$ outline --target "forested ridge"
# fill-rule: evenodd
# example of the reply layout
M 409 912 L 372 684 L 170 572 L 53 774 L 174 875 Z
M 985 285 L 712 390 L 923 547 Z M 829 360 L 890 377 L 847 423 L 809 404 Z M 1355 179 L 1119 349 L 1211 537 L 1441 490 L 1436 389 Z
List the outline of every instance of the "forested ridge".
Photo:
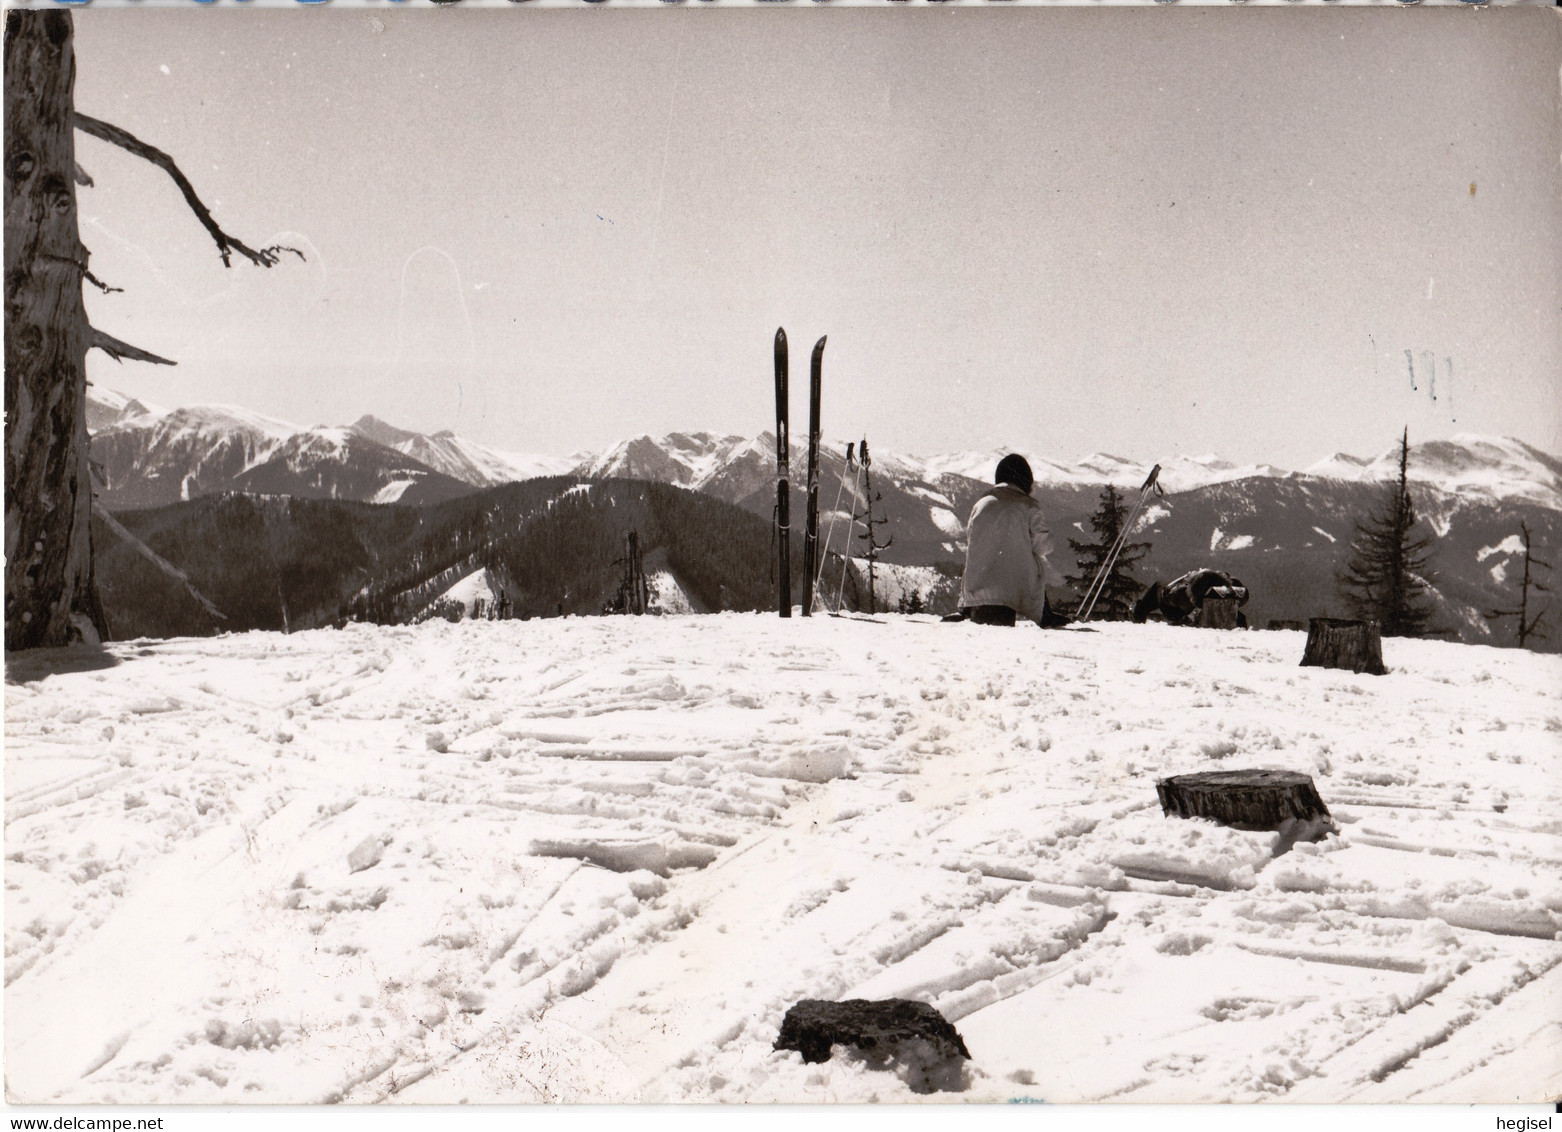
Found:
M 634 529 L 647 553 L 657 551 L 696 604 L 710 610 L 766 610 L 775 604 L 774 536 L 770 523 L 738 507 L 686 489 L 632 480 L 584 481 L 563 475 L 513 483 L 437 504 L 414 506 L 237 494 L 210 496 L 157 508 L 120 512 L 115 517 L 135 538 L 177 570 L 224 615 L 216 619 L 169 574 L 99 521 L 95 529 L 101 585 L 113 637 L 197 635 L 254 629 L 295 630 L 359 619 L 391 623 L 409 620 L 443 588 L 472 569 L 487 567 L 505 581 L 516 617 L 599 613 L 621 581 L 626 535 Z M 801 597 L 800 572 L 794 570 L 794 596 Z

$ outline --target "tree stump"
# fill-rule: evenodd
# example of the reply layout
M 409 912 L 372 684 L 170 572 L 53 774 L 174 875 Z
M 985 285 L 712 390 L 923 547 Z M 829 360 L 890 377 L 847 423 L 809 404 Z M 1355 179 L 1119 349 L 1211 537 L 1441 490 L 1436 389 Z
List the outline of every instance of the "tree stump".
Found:
M 1377 622 L 1334 618 L 1312 618 L 1309 622 L 1308 636 L 1301 665 L 1349 670 L 1356 673 L 1385 674 L 1381 651 L 1380 627 Z
M 1203 628 L 1224 629 L 1236 629 L 1238 625 L 1238 600 L 1234 598 L 1211 597 L 1206 598 L 1201 604 L 1196 625 Z
M 960 1034 L 932 1005 L 902 998 L 875 1001 L 858 999 L 842 1001 L 801 1000 L 788 1010 L 773 1048 L 797 1050 L 809 1064 L 828 1061 L 834 1045 L 853 1046 L 870 1061 L 899 1061 L 908 1071 L 907 1084 L 916 1092 L 963 1088 L 961 1063 L 971 1057 Z
M 1318 823 L 1331 821 L 1329 813 L 1309 776 L 1289 771 L 1248 769 L 1197 773 L 1173 776 L 1157 783 L 1157 790 L 1165 815 L 1170 816 L 1206 818 L 1238 829 L 1255 830 L 1277 830 L 1285 823 L 1307 822 Z

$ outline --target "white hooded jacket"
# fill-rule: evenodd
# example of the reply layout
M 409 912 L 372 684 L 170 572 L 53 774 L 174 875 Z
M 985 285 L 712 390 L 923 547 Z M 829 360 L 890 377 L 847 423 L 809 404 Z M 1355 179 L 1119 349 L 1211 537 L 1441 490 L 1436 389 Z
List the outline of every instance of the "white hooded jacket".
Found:
M 1047 558 L 1052 549 L 1052 538 L 1044 525 L 1040 505 L 1031 495 L 1005 482 L 989 490 L 974 504 L 967 526 L 968 548 L 960 602 L 961 607 L 992 605 L 1008 606 L 1025 618 L 1040 619 L 1044 610 L 1045 586 L 1050 570 Z

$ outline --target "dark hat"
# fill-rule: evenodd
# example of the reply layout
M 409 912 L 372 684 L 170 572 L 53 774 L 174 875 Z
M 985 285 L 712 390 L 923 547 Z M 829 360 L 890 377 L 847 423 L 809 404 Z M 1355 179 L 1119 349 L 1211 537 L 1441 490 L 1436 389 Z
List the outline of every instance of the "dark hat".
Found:
M 1031 469 L 1025 458 L 1017 454 L 1008 454 L 998 463 L 995 475 L 995 482 L 999 484 L 1010 484 L 1029 494 L 1034 481 Z

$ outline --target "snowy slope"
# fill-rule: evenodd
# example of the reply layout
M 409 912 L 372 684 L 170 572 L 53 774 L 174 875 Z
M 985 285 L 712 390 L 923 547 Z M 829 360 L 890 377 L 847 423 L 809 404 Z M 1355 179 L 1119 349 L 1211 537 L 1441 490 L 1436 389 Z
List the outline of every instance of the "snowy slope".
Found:
M 649 593 L 648 612 L 672 615 L 704 614 L 711 612 L 704 604 L 690 594 L 671 564 L 670 557 L 665 547 L 656 547 L 645 555 L 642 565 L 646 575 Z
M 254 494 L 419 504 L 456 498 L 471 492 L 471 485 L 438 472 L 413 457 L 373 441 L 348 428 L 322 426 L 293 433 L 258 462 L 232 478 L 226 489 Z
M 927 1099 L 1535 1102 L 1562 1092 L 1562 826 L 1562 660 L 1509 650 L 1388 639 L 1385 678 L 1297 667 L 1302 635 L 1103 625 L 1089 631 L 1000 630 L 889 616 L 881 623 L 726 614 L 708 617 L 554 619 L 128 643 L 97 653 L 35 653 L 8 658 L 6 696 L 6 1072 L 15 1102 L 861 1101 L 918 1099 L 896 1074 L 842 1055 L 816 1066 L 772 1048 L 784 1009 L 801 997 L 906 996 L 932 1002 L 958 1026 L 972 1054 L 965 1091 Z M 1340 833 L 1277 855 L 1277 836 L 1161 817 L 1153 783 L 1168 772 L 1269 765 L 1313 774 Z
M 927 472 L 932 476 L 956 475 L 982 482 L 991 482 L 997 463 L 1014 448 L 1003 447 L 976 452 L 967 451 L 941 454 L 925 458 L 922 463 Z M 1040 479 L 1043 474 L 1036 461 L 1032 461 L 1033 471 Z M 1064 469 L 1058 465 L 1051 465 L 1060 475 Z
M 704 612 L 686 591 L 674 572 L 666 569 L 648 573 L 647 579 L 650 596 L 649 612 L 677 615 L 685 615 Z
M 573 474 L 595 478 L 617 477 L 643 479 L 689 487 L 707 478 L 712 471 L 731 458 L 734 448 L 744 443 L 743 438 L 735 436 L 720 436 L 705 432 L 689 433 L 673 433 L 657 438 L 645 435 L 616 443 L 600 454 L 583 459 L 571 470 Z
M 480 568 L 455 582 L 437 595 L 417 618 L 420 621 L 432 617 L 444 616 L 448 621 L 481 616 L 496 607 L 504 591 L 501 583 L 490 569 Z
M 1122 488 L 1138 488 L 1150 472 L 1152 464 L 1138 462 L 1107 454 L 1095 453 L 1083 457 L 1071 464 L 1043 456 L 1027 455 L 1036 483 L 1047 486 L 1099 486 L 1110 483 Z M 1212 454 L 1197 456 L 1174 456 L 1163 461 L 1159 481 L 1166 491 L 1185 491 L 1251 477 L 1283 477 L 1293 474 L 1267 464 L 1238 465 Z M 991 484 L 997 462 L 1011 449 L 975 453 L 952 453 L 919 460 L 912 457 L 898 457 L 899 462 L 909 468 L 914 467 L 929 476 L 951 474 Z
M 397 428 L 366 414 L 351 426 L 352 431 L 410 456 L 438 472 L 474 486 L 483 487 L 567 472 L 577 461 L 574 457 L 559 457 L 503 452 L 461 437 L 447 429 L 430 435 Z
M 237 406 L 205 405 L 175 409 L 162 415 L 134 415 L 99 430 L 92 438 L 92 458 L 103 474 L 103 498 L 110 507 L 159 505 L 227 489 L 234 479 L 274 456 L 298 429 L 291 425 Z
M 1411 481 L 1433 485 L 1445 493 L 1495 500 L 1526 501 L 1562 511 L 1562 461 L 1516 439 L 1460 434 L 1448 439 L 1411 444 L 1407 474 Z M 1308 468 L 1307 475 L 1358 482 L 1388 481 L 1398 478 L 1399 447 L 1395 446 L 1370 461 L 1338 453 Z
M 517 452 L 492 448 L 458 437 L 454 438 L 477 467 L 495 483 L 523 481 L 527 479 L 567 474 L 580 460 L 580 453 L 563 456 Z M 448 434 L 440 433 L 435 437 L 443 437 Z
M 874 567 L 872 583 L 873 606 L 876 611 L 897 610 L 914 598 L 921 606 L 910 606 L 919 612 L 952 613 L 958 608 L 960 577 L 944 574 L 931 567 L 903 566 L 881 562 Z M 817 598 L 820 608 L 829 611 L 866 611 L 869 607 L 869 572 L 866 560 L 854 558 L 847 562 L 833 555 L 826 561 L 820 576 Z
M 94 433 L 125 420 L 146 416 L 162 416 L 169 411 L 161 407 L 109 389 L 89 384 L 86 395 L 87 426 L 90 433 Z

